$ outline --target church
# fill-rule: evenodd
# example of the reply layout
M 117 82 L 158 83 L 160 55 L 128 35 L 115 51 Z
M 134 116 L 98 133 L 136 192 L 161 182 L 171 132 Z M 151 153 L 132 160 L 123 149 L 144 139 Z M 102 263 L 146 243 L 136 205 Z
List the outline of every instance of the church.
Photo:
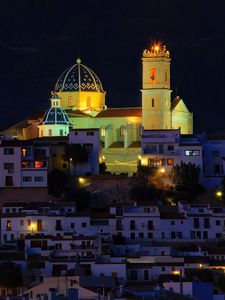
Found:
M 107 108 L 106 94 L 99 78 L 92 69 L 82 64 L 80 57 L 77 59 L 76 63 L 62 73 L 56 82 L 54 90 L 51 94 L 50 107 L 47 111 L 38 113 L 3 131 L 2 134 L 9 135 L 22 140 L 52 136 L 67 136 L 71 128 L 76 129 L 99 129 L 99 133 L 102 146 L 103 160 L 106 162 L 107 170 L 113 173 L 119 173 L 128 172 L 130 175 L 136 171 L 138 157 L 141 153 L 141 142 L 142 130 L 159 130 L 180 129 L 182 134 L 193 134 L 193 114 L 189 111 L 184 102 L 179 96 L 171 100 L 170 73 L 170 52 L 162 44 L 153 44 L 150 48 L 143 51 L 142 60 L 142 107 Z

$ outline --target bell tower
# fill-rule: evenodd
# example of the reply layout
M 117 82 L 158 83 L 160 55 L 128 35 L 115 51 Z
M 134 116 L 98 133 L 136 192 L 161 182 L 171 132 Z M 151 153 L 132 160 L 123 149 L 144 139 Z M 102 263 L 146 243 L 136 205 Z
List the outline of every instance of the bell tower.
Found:
M 171 104 L 170 75 L 170 54 L 166 47 L 159 44 L 153 44 L 150 49 L 144 50 L 142 57 L 142 91 L 142 125 L 145 130 L 164 129 L 171 129 L 171 110 L 170 112 Z

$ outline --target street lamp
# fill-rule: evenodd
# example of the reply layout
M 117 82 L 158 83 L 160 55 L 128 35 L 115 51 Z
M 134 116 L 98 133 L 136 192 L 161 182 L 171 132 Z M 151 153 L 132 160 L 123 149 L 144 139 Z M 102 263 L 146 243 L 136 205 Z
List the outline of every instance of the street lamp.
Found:
M 160 168 L 159 172 L 161 173 L 161 183 L 162 189 L 163 191 L 164 183 L 164 176 L 166 171 L 165 168 Z

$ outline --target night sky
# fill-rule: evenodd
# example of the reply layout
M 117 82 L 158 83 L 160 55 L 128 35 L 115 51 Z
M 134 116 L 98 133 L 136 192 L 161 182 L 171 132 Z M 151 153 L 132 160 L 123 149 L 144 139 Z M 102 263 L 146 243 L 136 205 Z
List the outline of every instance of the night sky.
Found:
M 160 40 L 166 44 L 171 53 L 171 72 L 173 95 L 177 94 L 183 98 L 188 107 L 194 114 L 194 124 L 195 132 L 205 131 L 210 132 L 225 130 L 225 10 L 223 6 L 224 1 L 176 0 L 118 0 L 49 1 L 36 0 L 23 1 L 24 0 L 2 1 L 0 11 L 0 95 L 1 99 L 0 114 L 0 129 L 5 128 L 50 105 L 49 101 L 50 93 L 60 74 L 67 68 L 75 63 L 77 56 L 81 57 L 82 63 L 94 70 L 99 77 L 107 94 L 106 103 L 108 107 L 125 106 L 141 106 L 141 53 L 154 40 Z

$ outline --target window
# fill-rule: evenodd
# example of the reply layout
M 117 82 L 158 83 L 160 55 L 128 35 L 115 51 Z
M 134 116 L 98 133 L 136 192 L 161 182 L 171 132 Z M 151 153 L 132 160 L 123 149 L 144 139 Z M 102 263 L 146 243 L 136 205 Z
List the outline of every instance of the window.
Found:
M 130 273 L 130 280 L 137 280 L 137 270 L 131 270 Z
M 14 163 L 4 163 L 4 169 L 7 170 L 13 170 L 14 168 Z
M 199 228 L 200 226 L 199 218 L 194 218 L 194 228 Z
M 165 267 L 162 267 L 161 271 L 162 269 L 162 272 L 165 272 Z
M 222 171 L 222 166 L 218 165 L 220 164 L 215 164 L 214 167 L 214 174 L 220 174 Z
M 124 136 L 124 131 L 125 131 L 123 126 L 121 126 L 119 130 L 120 134 L 120 136 Z
M 130 223 L 130 230 L 135 230 L 135 220 L 131 220 Z
M 185 150 L 185 156 L 199 156 L 200 154 L 200 150 Z
M 64 162 L 62 166 L 64 169 L 67 168 L 67 164 L 65 163 Z
M 171 225 L 175 225 L 175 221 L 173 220 L 171 221 L 170 222 Z
M 73 223 L 71 223 L 71 228 L 74 229 L 75 228 L 75 224 Z
M 215 157 L 219 157 L 220 154 L 218 150 L 213 150 L 211 153 L 212 156 Z
M 174 159 L 167 159 L 167 165 L 174 165 Z
M 22 148 L 21 151 L 22 157 L 29 156 L 31 155 L 31 148 Z
M 13 186 L 13 177 L 11 176 L 6 176 L 5 179 L 5 186 Z
M 46 162 L 42 161 L 35 161 L 35 168 L 41 168 L 46 167 Z
M 222 225 L 221 224 L 220 220 L 216 220 L 216 225 L 218 226 Z
M 44 180 L 43 176 L 35 176 L 34 179 L 35 182 L 43 182 Z
M 14 234 L 11 234 L 10 237 L 11 241 L 14 241 Z
M 87 136 L 93 136 L 94 134 L 94 132 L 87 132 Z
M 52 136 L 52 129 L 49 129 L 48 131 L 48 135 L 51 136 Z
M 139 232 L 139 239 L 144 239 L 144 233 L 143 232 Z
M 173 151 L 174 150 L 174 146 L 172 145 L 168 145 L 167 149 L 168 147 L 168 151 Z
M 43 227 L 42 220 L 38 219 L 40 220 L 37 220 L 37 231 L 42 231 L 43 229 Z
M 63 129 L 60 129 L 59 131 L 59 135 L 62 136 L 63 136 Z
M 102 127 L 101 130 L 101 136 L 104 137 L 105 137 L 106 131 L 105 127 Z
M 133 232 L 131 233 L 130 234 L 130 239 L 135 239 L 135 233 Z
M 144 270 L 144 280 L 149 280 L 149 271 L 148 270 Z
M 165 232 L 162 232 L 161 235 L 162 239 L 165 239 Z
M 14 153 L 14 148 L 4 148 L 4 155 L 13 155 Z
M 23 226 L 24 224 L 24 220 L 22 218 L 20 221 L 20 226 Z
M 208 232 L 207 231 L 203 231 L 203 239 L 208 239 Z
M 152 232 L 148 232 L 148 239 L 152 239 L 153 237 L 153 233 Z
M 6 225 L 6 230 L 11 231 L 12 227 L 11 220 L 7 220 Z
M 148 220 L 148 230 L 153 230 L 153 220 Z
M 176 237 L 176 233 L 175 232 L 171 232 L 171 239 L 175 239 Z
M 6 241 L 7 241 L 7 234 L 4 234 L 3 236 L 3 240 Z
M 155 84 L 156 82 L 156 68 L 151 68 L 150 71 L 150 83 Z
M 23 178 L 23 182 L 32 182 L 32 177 L 30 176 L 24 176 Z
M 82 228 L 86 228 L 87 227 L 87 223 L 85 222 L 82 223 Z
M 31 226 L 31 220 L 29 218 L 27 221 L 28 226 Z
M 152 107 L 154 107 L 154 98 L 152 98 Z

